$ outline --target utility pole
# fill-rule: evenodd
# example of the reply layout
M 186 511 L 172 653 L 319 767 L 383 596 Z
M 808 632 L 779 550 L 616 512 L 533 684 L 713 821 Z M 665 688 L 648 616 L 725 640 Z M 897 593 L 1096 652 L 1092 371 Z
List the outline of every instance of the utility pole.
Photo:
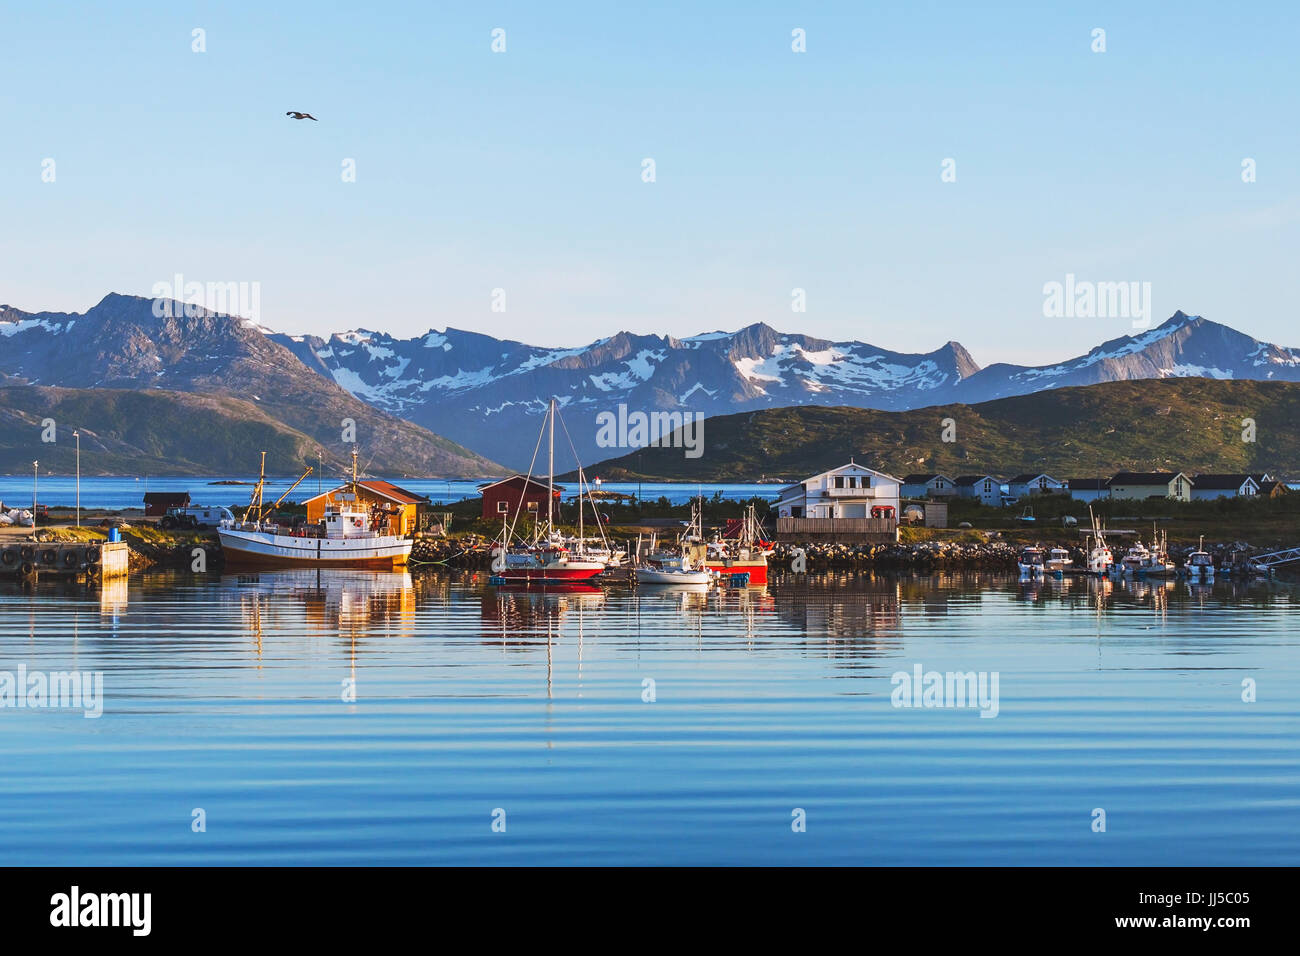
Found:
M 39 462 L 34 460 L 33 464 L 34 470 L 33 493 L 33 505 L 32 509 L 33 517 L 33 527 L 35 527 L 36 516 L 37 512 L 37 496 L 38 484 Z
M 79 456 L 79 430 L 74 430 L 73 435 L 76 440 L 76 516 L 75 527 L 80 528 L 80 479 Z

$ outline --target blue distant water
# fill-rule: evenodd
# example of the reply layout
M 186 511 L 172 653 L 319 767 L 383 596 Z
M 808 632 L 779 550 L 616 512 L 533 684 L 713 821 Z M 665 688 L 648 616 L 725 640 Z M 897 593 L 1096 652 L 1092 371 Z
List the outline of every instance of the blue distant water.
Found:
M 217 476 L 209 478 L 172 478 L 82 477 L 80 484 L 80 497 L 83 508 L 142 508 L 144 492 L 188 491 L 194 503 L 227 505 L 247 503 L 251 485 L 257 476 Z M 742 500 L 757 496 L 774 500 L 782 486 L 778 484 L 603 482 L 601 490 L 636 495 L 652 501 L 666 495 L 673 504 L 683 504 L 698 493 L 710 497 L 720 490 L 725 498 Z M 403 479 L 393 481 L 399 486 L 428 497 L 434 502 L 447 504 L 479 496 L 479 480 Z M 41 504 L 72 506 L 76 500 L 76 480 L 72 476 L 42 476 L 35 491 Z M 30 507 L 33 497 L 33 475 L 0 476 L 0 501 L 7 506 Z M 312 476 L 297 488 L 289 500 L 299 499 L 337 485 L 338 478 L 326 478 L 320 483 Z M 295 477 L 273 479 L 269 491 L 277 497 L 294 483 Z M 219 480 L 243 480 L 247 485 L 221 485 L 212 483 Z M 567 493 L 577 495 L 577 483 L 561 482 Z
M 103 716 L 87 720 L 78 709 L 0 709 L 0 865 L 43 864 L 1117 864 L 1295 865 L 1300 862 L 1300 641 L 1294 589 L 1281 583 L 1114 582 L 1079 579 L 1024 584 L 1006 577 L 775 576 L 769 588 L 695 593 L 612 587 L 588 593 L 506 593 L 474 575 L 297 572 L 244 577 L 150 575 L 98 592 L 43 581 L 32 590 L 0 582 L 0 671 L 102 671 Z M 997 717 L 970 707 L 895 707 L 895 675 L 926 671 L 999 675 Z

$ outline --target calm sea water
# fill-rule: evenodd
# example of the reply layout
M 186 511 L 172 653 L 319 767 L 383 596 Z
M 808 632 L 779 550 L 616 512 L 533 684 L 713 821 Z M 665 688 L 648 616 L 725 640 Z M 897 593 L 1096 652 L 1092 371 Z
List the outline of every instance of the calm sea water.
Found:
M 83 477 L 79 485 L 82 508 L 142 508 L 144 492 L 189 492 L 194 503 L 212 505 L 246 504 L 256 475 L 188 478 Z M 709 497 L 720 491 L 726 499 L 741 500 L 758 497 L 775 500 L 782 486 L 775 484 L 718 483 L 603 482 L 600 489 L 655 500 L 664 495 L 674 504 L 681 504 L 699 494 Z M 30 507 L 35 493 L 40 503 L 55 506 L 74 506 L 77 496 L 77 480 L 70 476 L 42 474 L 33 489 L 33 474 L 0 476 L 0 502 L 9 507 Z M 402 487 L 428 497 L 434 502 L 447 504 L 479 496 L 480 481 L 452 479 L 392 479 Z M 326 476 L 322 483 L 313 475 L 299 486 L 291 501 L 335 486 L 341 479 Z M 294 483 L 296 476 L 269 480 L 269 492 L 277 497 Z M 577 483 L 560 483 L 572 494 L 577 494 Z M 246 485 L 223 485 L 214 483 L 223 480 L 243 481 Z
M 830 863 L 835 864 L 1298 864 L 1300 860 L 1300 680 L 1295 591 L 1285 584 L 1117 584 L 1080 579 L 1029 585 L 998 577 L 779 576 L 767 589 L 697 593 L 610 588 L 592 593 L 505 593 L 472 576 L 290 572 L 247 577 L 150 576 L 94 593 L 62 584 L 0 584 L 0 671 L 103 671 L 103 716 L 92 720 L 73 709 L 0 709 L 0 864 Z M 997 673 L 998 715 L 987 719 L 974 707 L 893 707 L 894 673 L 923 670 Z M 1106 811 L 1106 832 L 1092 830 L 1096 808 Z M 206 832 L 192 830 L 195 808 L 203 809 Z M 1255 681 L 1257 700 L 1243 702 L 1245 680 Z M 807 832 L 791 828 L 801 809 Z

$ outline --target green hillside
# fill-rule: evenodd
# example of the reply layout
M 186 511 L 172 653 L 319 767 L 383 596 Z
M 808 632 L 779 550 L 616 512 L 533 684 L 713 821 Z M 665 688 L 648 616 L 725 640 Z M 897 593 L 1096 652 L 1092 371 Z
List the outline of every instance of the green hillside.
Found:
M 1214 472 L 1266 471 L 1288 476 L 1300 470 L 1300 383 L 1175 378 L 1107 383 L 1053 390 L 970 405 L 944 405 L 903 412 L 889 412 L 840 407 L 789 407 L 706 419 L 703 456 L 688 460 L 680 448 L 649 448 L 590 466 L 586 473 L 608 480 L 645 479 L 700 481 L 748 481 L 797 479 L 846 462 L 850 459 L 896 475 L 932 471 L 953 475 L 987 471 L 1003 478 L 1021 472 L 1046 472 L 1058 477 L 1107 476 L 1118 470 L 1174 470 Z M 1243 419 L 1255 420 L 1255 443 L 1242 441 Z M 956 441 L 943 442 L 944 418 L 954 421 Z
M 157 390 L 76 389 L 18 386 L 0 388 L 0 473 L 30 473 L 33 460 L 40 460 L 42 471 L 70 474 L 75 468 L 75 429 L 81 432 L 81 474 L 172 475 L 250 474 L 257 471 L 260 451 L 267 450 L 267 471 L 273 474 L 295 473 L 316 462 L 320 442 L 274 417 L 256 403 L 226 396 Z M 366 442 L 366 433 L 358 426 L 358 450 L 370 473 L 391 476 L 425 473 L 431 459 L 454 449 L 456 462 L 482 462 L 478 456 L 417 426 L 402 423 L 401 441 Z M 348 460 L 352 446 L 338 441 L 324 447 L 326 468 Z M 47 418 L 55 421 L 57 442 L 42 442 L 43 423 Z

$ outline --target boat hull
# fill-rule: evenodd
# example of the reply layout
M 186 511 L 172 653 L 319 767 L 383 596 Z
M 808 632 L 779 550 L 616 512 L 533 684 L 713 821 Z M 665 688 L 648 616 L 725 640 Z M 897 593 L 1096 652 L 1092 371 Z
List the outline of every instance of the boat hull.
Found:
M 300 537 L 263 532 L 222 529 L 219 533 L 226 568 L 232 569 L 338 568 L 343 569 L 392 570 L 407 566 L 413 542 L 409 539 L 388 536 L 333 539 Z
M 723 559 L 710 559 L 705 561 L 705 567 L 723 576 L 744 573 L 749 573 L 749 586 L 765 586 L 768 581 L 768 567 L 766 559 L 737 559 L 733 560 Z
M 711 573 L 707 571 L 688 571 L 647 568 L 638 568 L 635 572 L 637 583 L 641 585 L 661 586 L 708 585 L 711 580 Z
M 604 564 L 593 567 L 577 567 L 560 565 L 548 567 L 544 566 L 522 568 L 515 567 L 493 572 L 494 576 L 506 584 L 559 584 L 589 582 L 598 577 L 604 571 Z

